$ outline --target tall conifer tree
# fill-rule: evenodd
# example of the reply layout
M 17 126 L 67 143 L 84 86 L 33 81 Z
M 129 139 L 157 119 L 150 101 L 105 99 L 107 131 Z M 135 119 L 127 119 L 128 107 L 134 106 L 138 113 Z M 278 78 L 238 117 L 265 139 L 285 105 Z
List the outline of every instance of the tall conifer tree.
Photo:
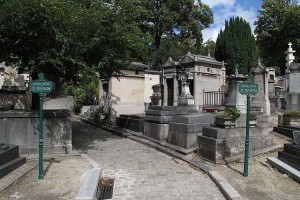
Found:
M 227 64 L 226 70 L 227 74 L 231 74 L 235 72 L 235 67 L 238 63 L 239 69 L 239 73 L 246 74 L 250 71 L 250 69 L 256 65 L 257 61 L 257 55 L 256 50 L 255 39 L 251 31 L 250 24 L 243 19 L 239 17 L 232 17 L 229 21 L 225 20 L 225 29 L 220 31 L 216 43 L 215 56 L 218 61 L 225 61 Z

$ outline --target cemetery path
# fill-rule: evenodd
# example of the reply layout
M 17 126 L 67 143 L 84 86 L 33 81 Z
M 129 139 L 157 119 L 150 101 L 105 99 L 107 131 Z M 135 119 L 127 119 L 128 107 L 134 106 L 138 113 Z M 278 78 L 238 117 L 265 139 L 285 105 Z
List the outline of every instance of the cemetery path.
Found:
M 99 164 L 100 168 L 103 170 L 102 177 L 114 178 L 113 199 L 131 200 L 136 199 L 140 200 L 170 199 L 194 199 L 225 199 L 219 190 L 206 173 L 191 168 L 187 163 L 171 157 L 154 149 L 134 141 L 124 138 L 116 136 L 99 128 L 94 127 L 84 123 L 78 119 L 74 119 L 73 124 L 73 148 L 85 153 Z

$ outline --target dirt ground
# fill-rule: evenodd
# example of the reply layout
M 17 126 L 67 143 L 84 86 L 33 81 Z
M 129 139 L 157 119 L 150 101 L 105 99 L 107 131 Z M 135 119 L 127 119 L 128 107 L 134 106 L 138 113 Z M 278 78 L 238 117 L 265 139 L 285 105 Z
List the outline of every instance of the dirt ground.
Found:
M 233 162 L 226 165 L 217 165 L 213 168 L 216 170 L 239 192 L 241 196 L 245 197 L 251 200 L 300 200 L 300 184 L 296 182 L 291 179 L 286 175 L 279 172 L 275 169 L 271 167 L 266 158 L 272 156 L 277 157 L 278 153 L 277 151 L 264 154 L 249 158 L 249 173 L 248 177 L 243 177 L 244 163 L 242 162 Z M 274 140 L 277 144 L 282 145 L 291 140 L 284 139 L 275 135 L 273 135 Z
M 80 180 L 84 172 L 92 167 L 83 157 L 79 156 L 71 156 L 67 157 L 61 157 L 49 159 L 44 162 L 44 170 L 46 171 L 44 179 L 40 180 L 38 178 L 38 167 L 31 171 L 13 184 L 0 193 L 0 199 L 7 200 L 17 199 L 32 200 L 53 200 L 74 199 L 79 189 L 80 185 Z M 38 162 L 35 160 L 30 160 L 26 162 Z

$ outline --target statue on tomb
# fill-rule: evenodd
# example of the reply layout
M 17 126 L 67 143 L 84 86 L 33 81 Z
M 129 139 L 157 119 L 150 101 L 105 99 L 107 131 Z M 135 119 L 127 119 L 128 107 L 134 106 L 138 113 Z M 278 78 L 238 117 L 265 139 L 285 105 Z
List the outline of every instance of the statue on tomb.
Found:
M 190 79 L 188 78 L 192 76 L 190 70 L 186 69 L 188 70 L 183 70 L 180 75 L 181 85 L 181 93 L 178 100 L 179 100 L 179 105 L 194 105 L 194 97 L 191 95 L 189 85 L 190 84 L 188 80 Z

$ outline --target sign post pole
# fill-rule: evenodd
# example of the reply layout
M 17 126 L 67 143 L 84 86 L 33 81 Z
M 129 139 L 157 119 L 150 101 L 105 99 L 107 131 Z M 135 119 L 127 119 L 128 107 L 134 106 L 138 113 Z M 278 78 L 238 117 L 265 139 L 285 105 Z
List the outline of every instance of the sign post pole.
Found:
M 43 179 L 44 178 L 43 165 L 43 133 L 43 93 L 39 93 L 40 106 L 39 107 L 39 173 L 38 177 L 39 179 Z
M 247 104 L 246 123 L 246 131 L 245 146 L 244 165 L 244 171 L 243 176 L 247 177 L 248 175 L 249 156 L 249 152 L 250 138 L 249 134 L 250 124 L 249 125 L 250 117 L 250 101 L 251 95 L 254 95 L 258 93 L 258 86 L 257 84 L 253 84 L 252 76 L 250 75 L 248 75 L 248 79 L 247 79 L 246 83 L 241 83 L 239 86 L 239 91 L 242 95 L 246 95 L 247 99 Z
M 250 101 L 251 95 L 247 95 L 247 106 L 246 123 L 246 134 L 245 145 L 245 149 L 244 166 L 244 172 L 243 174 L 246 178 L 248 175 L 248 168 L 249 152 L 249 142 L 250 144 L 249 135 L 249 129 L 250 113 Z
M 47 81 L 44 77 L 44 74 L 42 73 L 40 74 L 39 75 L 39 79 L 37 80 L 32 81 L 30 87 L 32 92 L 34 93 L 38 93 L 39 95 L 39 140 L 39 172 L 38 179 L 42 179 L 44 178 L 43 163 L 43 144 L 44 140 L 43 139 L 43 95 L 52 91 L 53 85 L 51 81 Z

